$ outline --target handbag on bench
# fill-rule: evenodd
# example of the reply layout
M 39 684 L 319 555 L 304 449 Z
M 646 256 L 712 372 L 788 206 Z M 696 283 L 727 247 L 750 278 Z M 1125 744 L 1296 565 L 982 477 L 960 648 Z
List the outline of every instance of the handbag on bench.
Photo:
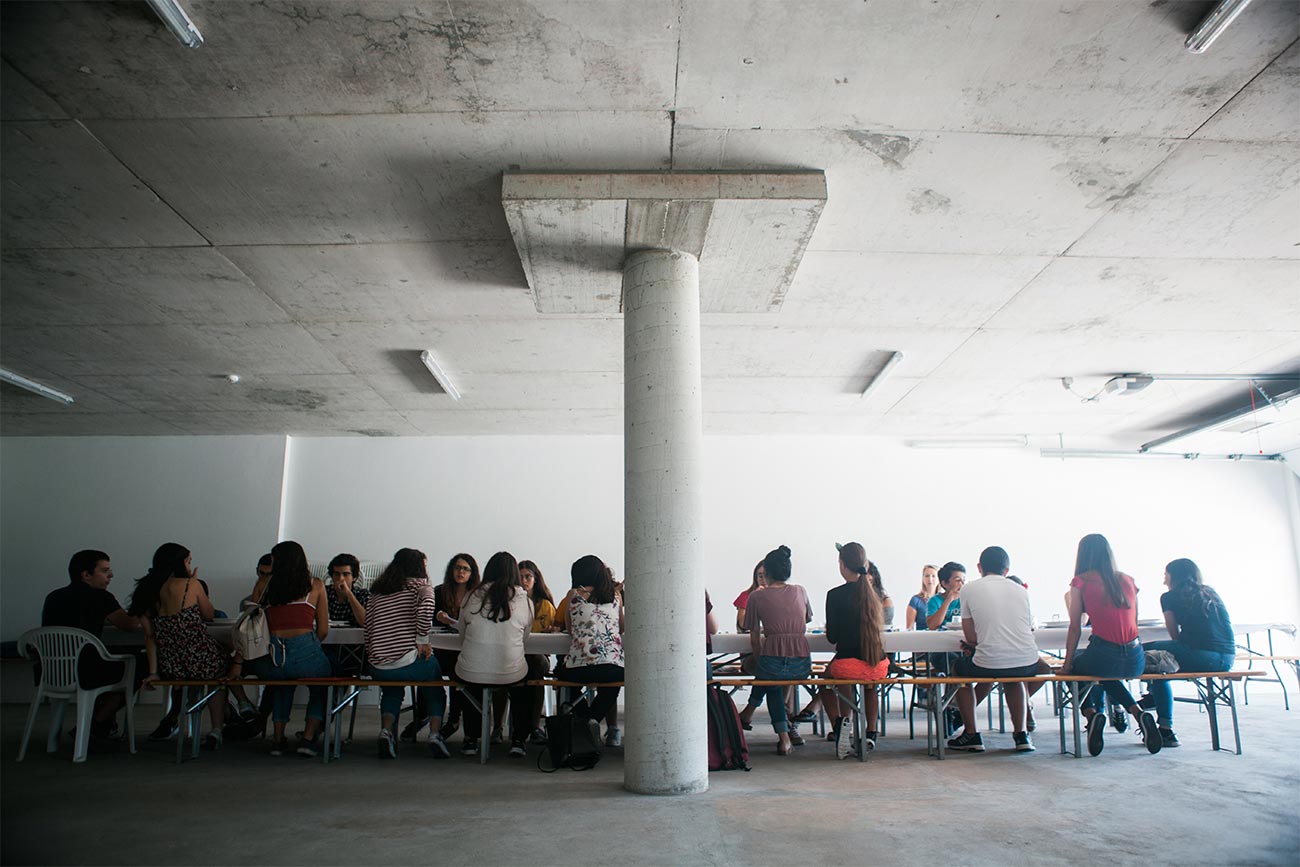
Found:
M 538 756 L 538 769 L 550 774 L 562 768 L 578 771 L 593 769 L 601 758 L 602 748 L 598 721 L 577 716 L 570 704 L 566 703 L 559 708 L 558 714 L 544 718 L 547 737 L 547 748 Z M 542 768 L 542 762 L 546 755 L 550 756 L 551 768 Z

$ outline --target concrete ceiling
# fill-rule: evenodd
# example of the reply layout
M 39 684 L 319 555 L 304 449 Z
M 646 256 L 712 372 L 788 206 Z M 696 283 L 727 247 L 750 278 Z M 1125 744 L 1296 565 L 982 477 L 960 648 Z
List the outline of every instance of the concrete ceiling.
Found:
M 1245 383 L 1160 381 L 1139 394 L 1085 403 L 1060 385 L 1067 375 L 1085 397 L 1115 373 L 1256 373 L 1300 368 L 1300 2 L 1257 0 L 1203 56 L 1187 54 L 1181 41 L 1212 3 L 965 0 L 784 3 L 698 0 L 615 2 L 184 2 L 207 44 L 185 50 L 142 3 L 0 3 L 0 182 L 0 365 L 74 394 L 73 407 L 0 388 L 0 431 L 7 435 L 620 433 L 622 326 L 618 314 L 539 314 L 530 293 L 500 200 L 503 171 L 825 171 L 828 199 L 793 284 L 772 312 L 705 313 L 702 345 L 707 430 L 722 433 L 861 433 L 911 437 L 1010 434 L 1138 445 L 1247 395 Z M 464 394 L 459 403 L 442 393 L 417 358 L 431 348 Z M 905 358 L 866 401 L 859 394 L 893 350 Z M 1300 446 L 1295 423 L 1277 449 Z

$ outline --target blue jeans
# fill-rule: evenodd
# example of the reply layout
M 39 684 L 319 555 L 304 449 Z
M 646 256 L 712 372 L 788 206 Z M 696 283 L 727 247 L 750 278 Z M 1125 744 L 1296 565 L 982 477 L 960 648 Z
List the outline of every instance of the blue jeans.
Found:
M 1235 652 L 1226 653 L 1193 648 L 1179 640 L 1166 640 L 1144 643 L 1144 650 L 1163 650 L 1172 653 L 1178 661 L 1181 671 L 1194 672 L 1230 671 L 1235 661 Z M 1170 680 L 1152 680 L 1150 684 L 1150 691 L 1156 710 L 1158 724 L 1165 728 L 1171 728 L 1174 703 Z
M 315 633 L 310 632 L 291 638 L 271 637 L 271 654 L 248 662 L 249 673 L 260 678 L 272 680 L 326 677 L 331 675 L 330 664 Z M 295 687 L 266 687 L 272 698 L 272 720 L 277 723 L 288 722 L 292 711 Z M 309 686 L 309 696 L 306 714 L 307 719 L 323 720 L 325 716 L 326 686 Z
M 380 680 L 436 680 L 442 676 L 437 658 L 431 655 L 427 658 L 419 658 L 405 666 L 389 669 L 371 668 L 373 678 Z M 445 694 L 442 687 L 416 687 L 415 717 L 418 721 L 431 717 L 442 717 L 445 707 Z M 406 688 L 399 686 L 383 686 L 381 690 L 380 713 L 398 719 Z
M 1134 641 L 1126 645 L 1120 645 L 1092 636 L 1086 649 L 1074 657 L 1072 674 L 1118 677 L 1128 679 L 1138 677 L 1144 672 L 1145 664 L 1144 650 L 1140 642 Z M 1105 705 L 1103 694 L 1116 706 L 1127 708 L 1135 704 L 1132 695 L 1120 680 L 1103 680 L 1100 685 L 1102 689 L 1092 688 L 1083 706 L 1104 712 Z
M 808 678 L 811 673 L 811 656 L 797 658 L 760 655 L 757 664 L 755 678 L 759 680 L 779 680 Z M 780 686 L 754 687 L 749 703 L 755 707 L 765 696 L 774 731 L 779 734 L 790 730 L 784 698 L 784 688 Z

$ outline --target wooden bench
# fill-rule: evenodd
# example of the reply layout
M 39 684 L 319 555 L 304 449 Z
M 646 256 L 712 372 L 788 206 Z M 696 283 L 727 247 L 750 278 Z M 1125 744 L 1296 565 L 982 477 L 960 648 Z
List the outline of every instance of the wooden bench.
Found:
M 1209 720 L 1212 750 L 1220 750 L 1220 736 L 1218 722 L 1218 707 L 1228 707 L 1231 712 L 1236 754 L 1240 755 L 1242 751 L 1234 688 L 1234 683 L 1265 675 L 1263 671 L 1181 672 L 1166 674 L 1144 674 L 1137 678 L 1100 678 L 1104 679 L 1149 681 L 1162 680 L 1182 680 L 1191 682 L 1196 686 L 1198 698 L 1175 698 L 1176 701 L 1198 704 L 1206 711 Z M 1100 679 L 1095 676 L 1084 678 L 1054 676 L 1057 682 L 1056 693 L 1058 708 L 1062 715 L 1061 736 L 1061 752 L 1065 752 L 1064 710 L 1068 707 L 1072 710 L 1072 724 L 1075 758 L 1082 756 L 1080 710 L 1090 691 L 1096 687 Z M 1068 690 L 1064 684 L 1082 682 L 1088 685 L 1082 689 Z
M 199 736 L 202 712 L 207 703 L 228 687 L 235 684 L 262 686 L 299 687 L 324 686 L 327 690 L 326 715 L 323 725 L 322 761 L 327 764 L 331 758 L 341 758 L 342 740 L 342 711 L 351 704 L 355 722 L 355 707 L 362 690 L 370 687 L 399 686 L 403 688 L 426 687 L 461 689 L 463 684 L 446 678 L 428 681 L 392 681 L 353 677 L 339 677 L 288 679 L 263 679 L 249 678 L 205 680 L 156 680 L 154 686 L 168 689 L 176 687 L 181 689 L 181 716 L 177 740 L 176 762 L 181 763 L 184 758 L 184 743 L 188 733 L 191 740 L 191 758 L 199 757 Z M 470 693 L 465 697 L 483 712 L 484 732 L 490 732 L 491 698 L 488 690 L 484 710 Z M 480 763 L 486 762 L 490 749 L 490 737 L 480 739 Z M 197 700 L 190 704 L 189 698 L 191 689 L 199 689 Z M 340 689 L 350 690 L 340 699 L 338 693 Z

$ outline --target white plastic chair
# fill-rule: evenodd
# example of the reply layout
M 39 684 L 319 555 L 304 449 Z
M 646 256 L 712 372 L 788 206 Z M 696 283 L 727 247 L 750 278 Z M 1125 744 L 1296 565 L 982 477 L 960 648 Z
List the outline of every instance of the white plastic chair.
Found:
M 84 762 L 87 757 L 95 700 L 103 693 L 121 690 L 127 697 L 125 719 L 129 751 L 135 754 L 133 685 L 135 669 L 135 657 L 128 655 L 109 654 L 101 641 L 89 632 L 71 627 L 44 627 L 27 631 L 18 639 L 18 650 L 25 658 L 31 658 L 33 650 L 41 662 L 41 678 L 29 710 L 17 760 L 23 760 L 42 698 L 50 698 L 53 706 L 53 716 L 47 739 L 47 752 L 57 751 L 66 706 L 69 700 L 75 700 L 77 705 L 76 735 L 73 762 Z M 77 659 L 83 648 L 88 645 L 105 660 L 124 663 L 124 676 L 116 683 L 90 689 L 82 689 L 77 679 Z

